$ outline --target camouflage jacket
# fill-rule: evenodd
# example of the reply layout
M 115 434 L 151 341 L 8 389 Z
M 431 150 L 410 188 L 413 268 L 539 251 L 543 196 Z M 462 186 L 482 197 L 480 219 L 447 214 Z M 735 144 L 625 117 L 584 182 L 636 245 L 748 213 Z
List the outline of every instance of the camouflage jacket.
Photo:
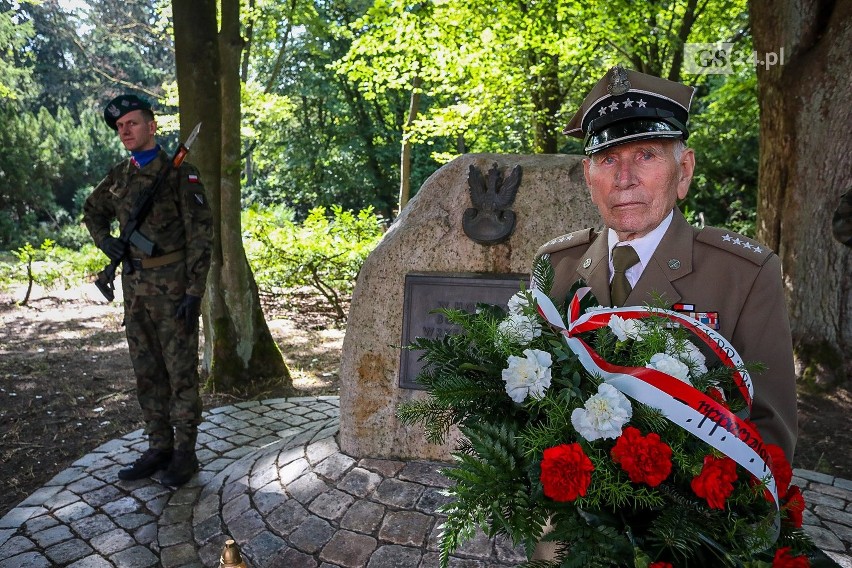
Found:
M 181 294 L 203 295 L 211 259 L 213 234 L 212 214 L 196 167 L 184 162 L 178 170 L 172 169 L 154 197 L 153 206 L 138 229 L 144 236 L 155 243 L 154 257 L 185 250 L 185 258 L 181 261 L 154 268 L 143 268 L 121 276 L 125 299 L 138 295 Z M 112 221 L 118 219 L 119 229 L 126 224 L 139 194 L 151 186 L 162 168 L 170 161 L 170 157 L 161 149 L 157 157 L 141 169 L 129 158 L 114 166 L 87 199 L 84 205 L 84 222 L 96 244 L 100 246 L 105 237 L 109 236 Z M 128 258 L 144 259 L 147 255 L 130 244 Z
M 849 190 L 842 196 L 833 216 L 832 227 L 833 233 L 836 239 L 847 246 L 852 247 L 852 190 Z

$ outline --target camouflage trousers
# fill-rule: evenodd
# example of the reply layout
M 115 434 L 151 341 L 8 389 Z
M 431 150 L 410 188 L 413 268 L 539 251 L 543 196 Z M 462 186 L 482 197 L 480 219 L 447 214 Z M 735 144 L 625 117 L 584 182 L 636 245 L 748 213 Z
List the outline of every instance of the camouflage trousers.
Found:
M 160 295 L 125 298 L 125 323 L 130 355 L 137 381 L 137 395 L 146 426 L 145 431 L 149 438 L 149 447 L 157 449 L 167 449 L 194 450 L 197 435 L 197 428 L 201 421 L 202 404 L 199 392 L 198 357 L 199 334 L 197 323 L 190 332 L 186 331 L 183 319 L 178 320 L 173 317 L 183 295 Z

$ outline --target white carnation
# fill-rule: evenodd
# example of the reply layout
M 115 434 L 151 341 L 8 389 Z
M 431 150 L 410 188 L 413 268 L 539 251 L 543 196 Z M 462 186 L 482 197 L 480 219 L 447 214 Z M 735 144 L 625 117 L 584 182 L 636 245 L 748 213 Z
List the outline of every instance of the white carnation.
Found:
M 706 366 L 706 359 L 704 355 L 697 346 L 690 341 L 684 340 L 680 346 L 680 350 L 675 354 L 678 359 L 687 365 L 692 369 L 694 376 L 700 376 L 706 373 L 708 370 Z M 666 348 L 670 351 L 675 351 L 674 340 L 671 340 Z
M 515 314 L 520 315 L 524 314 L 524 310 L 529 306 L 529 302 L 523 291 L 519 291 L 510 298 L 507 304 L 507 307 L 510 314 Z
M 529 396 L 540 399 L 551 385 L 551 371 L 552 359 L 550 353 L 535 349 L 527 349 L 522 352 L 525 357 L 512 356 L 508 357 L 508 367 L 502 371 L 502 377 L 506 385 L 505 389 L 510 398 L 517 403 L 521 403 Z
M 689 367 L 680 360 L 665 353 L 658 353 L 653 355 L 646 367 L 654 369 L 667 374 L 691 385 L 689 379 Z
M 523 345 L 527 345 L 535 338 L 541 335 L 541 328 L 537 320 L 533 317 L 515 313 L 510 313 L 498 326 L 498 333 L 507 340 L 512 343 Z
M 645 331 L 644 326 L 641 322 L 635 319 L 625 319 L 613 314 L 608 324 L 610 328 L 620 341 L 625 341 L 628 339 L 638 340 L 642 338 Z
M 598 388 L 598 392 L 587 399 L 583 408 L 577 408 L 572 412 L 571 421 L 573 426 L 580 436 L 589 441 L 600 439 L 614 439 L 621 435 L 623 426 L 632 418 L 632 408 L 627 397 L 610 384 L 602 383 Z

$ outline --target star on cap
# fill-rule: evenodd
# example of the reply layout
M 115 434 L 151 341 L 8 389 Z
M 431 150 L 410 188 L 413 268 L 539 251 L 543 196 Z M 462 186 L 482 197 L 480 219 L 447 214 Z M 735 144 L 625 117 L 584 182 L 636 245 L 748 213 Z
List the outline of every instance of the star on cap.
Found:
M 599 109 L 599 115 L 603 115 L 606 114 L 606 104 Z
M 753 248 L 751 244 L 747 241 L 744 241 L 743 243 L 743 247 L 750 250 Z
M 618 103 L 617 102 L 613 102 L 613 103 L 609 105 L 610 110 L 613 111 L 617 110 L 619 107 Z
M 647 103 L 642 99 L 641 98 L 637 101 L 638 107 L 643 108 L 645 107 Z
M 735 238 L 732 242 L 734 243 L 732 244 L 738 245 L 742 244 L 742 242 L 739 238 Z
M 732 237 L 728 234 L 727 234 L 722 237 L 722 240 L 727 242 L 732 240 Z
M 624 100 L 623 103 L 624 108 L 630 108 L 632 107 L 634 102 L 632 99 L 628 98 Z

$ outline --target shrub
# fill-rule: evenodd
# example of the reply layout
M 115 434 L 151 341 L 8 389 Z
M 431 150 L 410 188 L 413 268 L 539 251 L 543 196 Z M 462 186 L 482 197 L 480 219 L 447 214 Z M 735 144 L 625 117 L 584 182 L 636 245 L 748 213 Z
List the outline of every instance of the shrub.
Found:
M 277 208 L 261 211 L 253 208 L 244 215 L 244 242 L 248 258 L 260 289 L 268 294 L 305 286 L 313 287 L 330 303 L 340 321 L 346 317 L 343 307 L 343 298 L 352 294 L 357 274 L 367 256 L 378 243 L 383 233 L 383 224 L 371 207 L 360 211 L 357 215 L 334 205 L 330 215 L 325 207 L 314 207 L 301 225 L 295 224 L 285 208 Z

